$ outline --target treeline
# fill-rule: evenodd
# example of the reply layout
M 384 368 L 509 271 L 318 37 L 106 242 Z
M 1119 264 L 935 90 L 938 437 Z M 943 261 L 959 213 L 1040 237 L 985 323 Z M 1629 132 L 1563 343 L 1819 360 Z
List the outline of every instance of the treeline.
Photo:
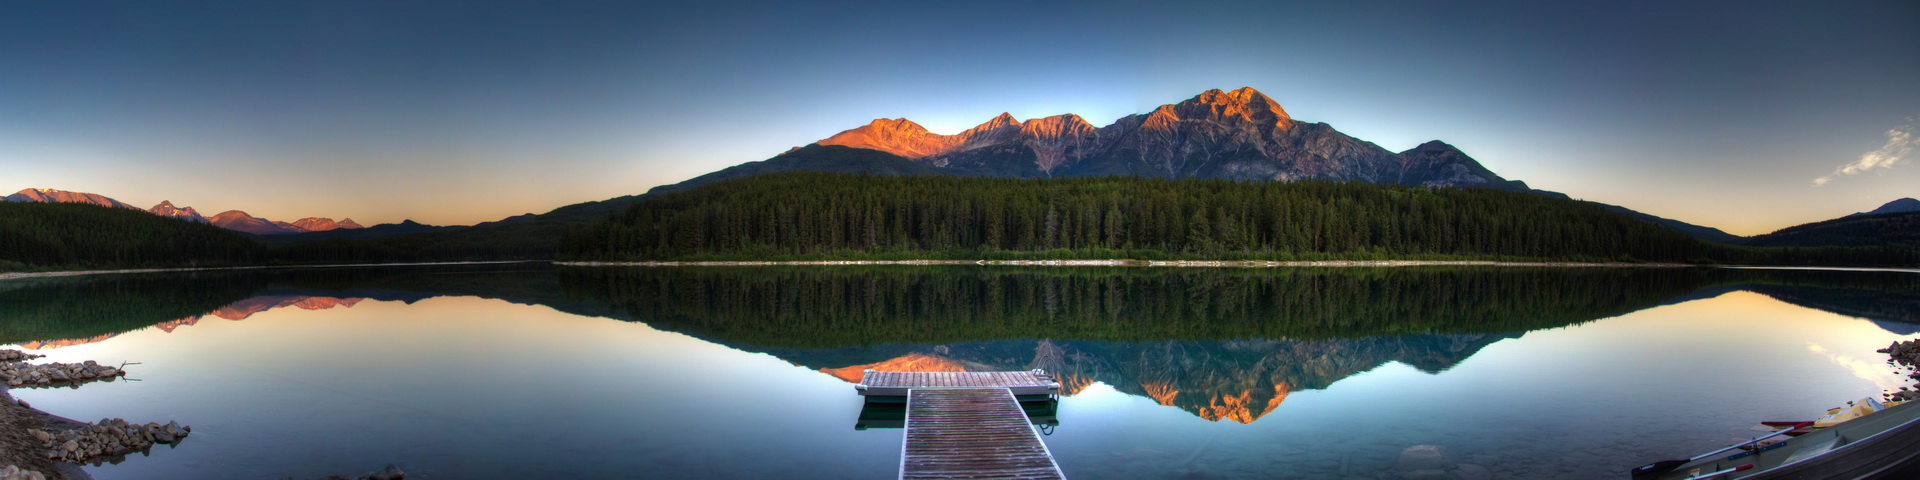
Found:
M 897 176 L 788 172 L 725 180 L 689 190 L 572 205 L 530 219 L 375 239 L 334 239 L 268 248 L 216 227 L 119 209 L 76 204 L 0 203 L 0 271 L 60 269 L 521 260 L 1044 259 L 1368 260 L 1372 259 L 1618 261 L 1799 265 L 1920 266 L 1920 246 L 1740 247 L 1703 242 L 1656 225 L 1575 201 L 1530 194 L 1477 188 L 1432 188 L 1319 181 L 1262 182 L 1198 179 L 1173 180 L 1130 177 L 1030 179 L 941 176 Z
M 0 345 L 34 341 L 80 339 L 141 329 L 164 322 L 194 318 L 257 295 L 315 295 L 411 302 L 442 295 L 491 297 L 516 303 L 545 305 L 579 315 L 611 316 L 607 309 L 587 301 L 571 299 L 562 291 L 550 265 L 542 263 L 517 263 L 513 264 L 445 265 L 402 267 L 252 269 L 15 279 L 0 283 Z
M 210 225 L 162 217 L 135 210 L 70 203 L 50 203 L 0 202 L 0 271 L 60 269 L 165 267 L 241 265 L 263 262 L 269 258 L 268 249 L 238 234 Z
M 554 260 L 559 238 L 566 228 L 601 220 L 635 202 L 642 197 L 624 196 L 600 201 L 586 202 L 560 207 L 544 214 L 454 229 L 366 239 L 338 238 L 307 242 L 274 245 L 274 256 L 277 260 L 295 263 L 365 263 L 506 260 Z M 268 237 L 261 240 L 274 244 L 278 238 Z
M 733 257 L 758 258 L 834 252 L 1042 252 L 1063 250 L 1071 254 L 1213 258 L 1285 258 L 1305 254 L 1443 255 L 1559 259 L 1689 261 L 1707 258 L 1713 247 L 1663 228 L 1577 202 L 1491 189 L 1429 188 L 1318 181 L 1258 182 L 1200 179 L 1174 180 L 1128 177 L 1031 179 L 937 176 L 877 176 L 822 173 L 781 173 L 729 180 L 688 191 L 665 194 L 636 204 L 606 221 L 570 231 L 561 241 L 561 259 L 654 260 Z
M 273 259 L 280 262 L 302 264 L 476 261 L 497 260 L 544 260 L 554 258 L 556 239 L 563 226 L 507 224 L 472 227 L 454 230 L 418 233 L 375 239 L 351 239 L 337 238 L 275 247 L 271 250 Z
M 794 171 L 727 180 L 690 190 L 652 196 L 601 222 L 569 229 L 558 243 L 561 260 L 717 260 L 1069 258 L 1326 260 L 1330 259 L 1473 259 L 1857 265 L 1920 265 L 1920 247 L 1743 248 L 1700 241 L 1665 228 L 1581 202 L 1526 193 L 1474 188 L 1435 188 L 1324 181 L 1272 182 L 1124 177 L 1035 179 L 941 176 L 882 176 Z
M 193 273 L 117 275 L 15 280 L 0 284 L 0 345 L 45 340 L 80 339 L 135 330 L 163 322 L 186 319 L 205 314 L 248 297 L 264 285 L 232 272 L 201 272 Z
M 365 240 L 334 239 L 269 248 L 243 234 L 201 223 L 169 218 L 133 210 L 74 203 L 0 202 L 0 272 L 21 271 L 360 263 L 472 261 L 477 260 L 552 260 L 557 239 L 565 224 L 582 223 L 557 220 L 538 220 Z
M 1806 307 L 1872 319 L 1912 322 L 1920 280 L 1910 273 L 1698 268 L 1475 268 L 1463 267 L 1239 269 L 1227 268 L 1076 268 L 937 266 L 593 268 L 524 263 L 406 267 L 257 269 L 177 274 L 89 276 L 0 282 L 0 343 L 92 337 L 198 315 L 254 295 L 323 295 L 409 301 L 436 296 L 474 296 L 541 305 L 572 314 L 635 321 L 732 345 L 764 348 L 828 348 L 864 346 L 860 358 L 901 345 L 1034 338 L 1104 341 L 1212 340 L 1262 338 L 1319 339 L 1450 333 L 1508 333 L 1561 326 L 1736 289 L 1752 290 Z
M 1090 269 L 917 267 L 835 268 L 770 267 L 750 268 L 563 268 L 558 274 L 569 295 L 600 303 L 650 325 L 724 343 L 783 348 L 831 348 L 906 343 L 940 343 L 1031 338 L 1114 341 L 1211 340 L 1266 338 L 1321 339 L 1423 334 L 1506 333 L 1564 326 L 1652 307 L 1710 283 L 1718 269 L 1460 269 L 1448 268 L 1218 269 L 1096 268 Z
M 1897 212 L 1893 213 L 1845 217 L 1790 227 L 1750 239 L 1746 244 L 1757 246 L 1831 245 L 1902 245 L 1910 247 L 1920 247 L 1920 212 Z

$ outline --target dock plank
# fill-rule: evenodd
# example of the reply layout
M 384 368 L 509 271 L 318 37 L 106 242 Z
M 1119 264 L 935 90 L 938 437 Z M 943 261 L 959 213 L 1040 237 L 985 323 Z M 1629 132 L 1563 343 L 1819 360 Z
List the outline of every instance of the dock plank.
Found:
M 1063 475 L 1009 388 L 917 388 L 909 390 L 906 429 L 900 474 L 901 479 L 951 479 L 974 478 L 1038 479 L 1065 479 Z M 947 376 L 948 385 L 983 378 L 992 381 L 1002 381 L 989 376 L 973 377 Z
M 866 371 L 857 389 L 863 396 L 906 396 L 908 390 L 921 389 L 966 388 L 1009 388 L 1016 395 L 1053 395 L 1059 392 L 1060 384 L 1039 371 L 1014 372 L 888 372 Z

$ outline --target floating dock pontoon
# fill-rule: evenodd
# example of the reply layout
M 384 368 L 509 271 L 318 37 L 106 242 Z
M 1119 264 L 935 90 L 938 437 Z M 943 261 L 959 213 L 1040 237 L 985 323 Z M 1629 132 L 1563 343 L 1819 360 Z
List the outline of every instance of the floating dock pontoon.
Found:
M 1022 405 L 1022 401 L 1053 401 L 1061 385 L 1040 370 L 1020 372 L 866 372 L 856 390 L 871 402 L 906 402 L 905 434 L 900 471 L 900 479 L 1065 479 Z

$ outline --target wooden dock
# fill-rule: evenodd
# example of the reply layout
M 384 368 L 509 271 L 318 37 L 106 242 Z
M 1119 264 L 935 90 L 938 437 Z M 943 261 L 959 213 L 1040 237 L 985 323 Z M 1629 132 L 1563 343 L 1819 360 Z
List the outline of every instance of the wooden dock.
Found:
M 866 372 L 856 390 L 869 399 L 902 397 L 906 399 L 905 432 L 900 471 L 900 479 L 1065 479 L 1061 471 L 1020 402 L 1022 397 L 1058 395 L 1060 384 L 1040 370 L 1022 372 Z
M 1010 390 L 1006 388 L 941 388 L 910 391 L 900 474 L 900 479 L 1065 479 L 1063 474 Z
M 912 390 L 991 388 L 1008 389 L 1016 396 L 1037 395 L 1057 395 L 1062 385 L 1040 370 L 1008 372 L 881 372 L 868 370 L 864 372 L 862 381 L 854 387 L 862 395 L 871 397 L 880 396 L 904 397 Z

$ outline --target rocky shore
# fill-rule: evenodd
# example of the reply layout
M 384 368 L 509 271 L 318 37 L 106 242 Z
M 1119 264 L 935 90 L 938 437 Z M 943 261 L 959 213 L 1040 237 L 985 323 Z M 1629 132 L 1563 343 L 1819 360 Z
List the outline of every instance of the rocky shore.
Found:
M 1888 363 L 1899 369 L 1905 369 L 1910 379 L 1920 380 L 1920 339 L 1896 342 L 1887 347 L 1876 351 L 1890 355 Z M 1913 400 L 1920 399 L 1920 390 L 1915 390 L 1920 384 L 1920 382 L 1910 386 L 1902 387 L 1897 391 L 1887 392 L 1885 396 L 1888 400 Z
M 154 444 L 174 444 L 185 438 L 192 429 L 173 422 L 163 425 L 151 422 L 143 425 L 132 424 L 123 419 L 106 419 L 77 428 L 56 431 L 34 430 L 29 433 L 41 441 L 49 458 L 73 464 L 86 464 L 119 463 L 127 453 L 147 452 Z
M 84 464 L 118 463 L 131 453 L 149 451 L 154 444 L 178 444 L 192 430 L 175 422 L 135 424 L 122 419 L 104 419 L 95 423 L 78 422 L 35 409 L 25 402 L 13 399 L 7 387 L 31 388 L 72 387 L 95 381 L 111 381 L 127 374 L 123 369 L 94 362 L 29 364 L 25 362 L 42 357 L 16 350 L 0 350 L 0 404 L 0 480 L 90 479 L 78 466 Z
M 30 408 L 25 402 L 17 401 L 7 392 L 4 386 L 0 386 L 0 480 L 91 479 L 77 465 L 59 462 L 47 457 L 47 446 L 30 432 L 43 432 L 52 425 L 51 419 L 59 418 Z
M 20 361 L 8 361 L 0 364 L 0 380 L 4 380 L 9 387 L 30 387 L 75 386 L 96 381 L 110 381 L 125 376 L 126 372 L 118 367 L 102 365 L 90 360 L 80 364 L 62 363 L 30 364 Z
M 190 435 L 192 428 L 175 422 L 138 424 L 114 417 L 90 423 L 76 421 L 35 409 L 26 402 L 12 397 L 8 387 L 25 388 L 76 387 L 94 381 L 110 381 L 127 375 L 124 369 L 94 362 L 26 364 L 43 356 L 10 349 L 0 349 L 0 480 L 92 480 L 81 465 L 118 464 L 134 453 L 148 454 L 154 445 L 176 445 Z M 406 475 L 398 466 L 388 465 L 382 470 L 354 477 L 330 476 L 320 480 L 403 480 Z

